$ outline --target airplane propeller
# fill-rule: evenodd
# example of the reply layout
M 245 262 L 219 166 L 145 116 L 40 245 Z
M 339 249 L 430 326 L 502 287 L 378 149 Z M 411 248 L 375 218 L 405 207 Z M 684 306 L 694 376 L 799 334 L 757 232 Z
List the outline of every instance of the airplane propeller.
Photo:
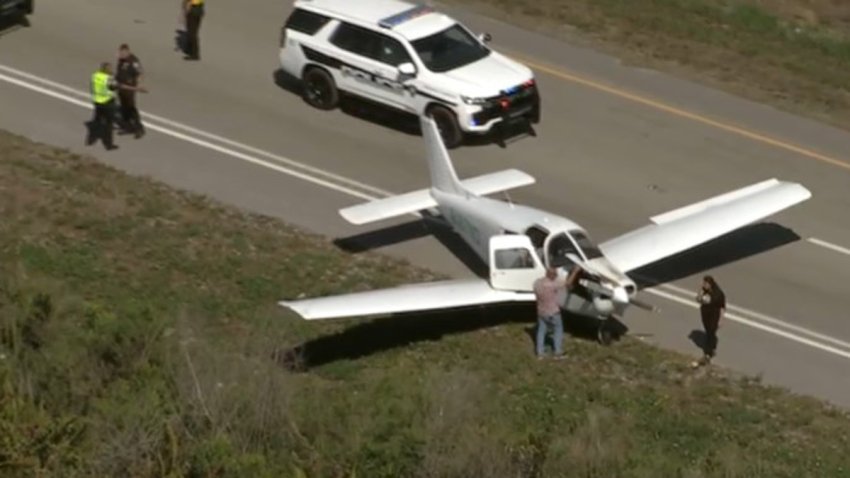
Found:
M 643 301 L 634 297 L 630 297 L 618 280 L 595 268 L 591 267 L 574 254 L 570 253 L 566 257 L 593 278 L 594 281 L 599 289 L 598 292 L 602 293 L 613 301 L 621 304 L 632 305 L 644 310 L 655 313 L 659 311 L 658 307 Z

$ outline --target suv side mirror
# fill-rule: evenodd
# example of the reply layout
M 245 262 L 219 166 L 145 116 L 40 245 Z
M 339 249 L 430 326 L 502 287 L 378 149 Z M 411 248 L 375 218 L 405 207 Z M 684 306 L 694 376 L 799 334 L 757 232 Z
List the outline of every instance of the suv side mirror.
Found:
M 410 62 L 406 62 L 401 64 L 397 67 L 400 77 L 405 78 L 410 78 L 415 77 L 417 72 L 416 68 L 414 64 Z
M 492 39 L 492 38 L 491 34 L 485 32 L 478 35 L 478 39 L 483 43 L 489 43 Z

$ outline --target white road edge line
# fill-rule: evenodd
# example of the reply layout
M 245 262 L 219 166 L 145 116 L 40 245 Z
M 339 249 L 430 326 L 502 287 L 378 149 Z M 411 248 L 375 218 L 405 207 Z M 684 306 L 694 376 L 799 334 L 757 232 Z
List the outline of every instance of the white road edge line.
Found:
M 376 200 L 381 198 L 297 171 L 253 157 L 249 155 L 193 137 L 150 122 L 147 128 L 166 135 L 260 166 L 342 193 L 366 200 Z M 372 190 L 386 196 L 393 194 L 341 176 L 306 165 L 209 133 L 151 114 L 144 114 L 147 118 L 227 144 L 247 150 L 255 151 L 264 156 L 275 158 L 292 165 L 331 178 L 365 189 Z M 793 334 L 734 314 L 727 314 L 727 317 L 743 324 L 850 359 L 850 353 Z M 19 79 L 0 73 L 0 80 L 57 99 L 88 109 L 92 108 L 90 102 L 77 99 Z M 80 97 L 86 94 L 65 86 L 0 64 L 0 69 L 34 81 L 57 88 Z M 751 314 L 785 327 L 798 330 L 803 333 L 833 342 L 838 340 L 756 313 Z M 687 306 L 696 307 L 692 302 L 672 294 L 655 289 L 645 289 L 650 293 Z M 679 289 L 674 286 L 665 286 L 674 290 Z
M 374 196 L 309 175 L 298 171 L 265 161 L 231 149 L 216 145 L 207 141 L 195 138 L 150 122 L 147 127 L 152 130 L 228 155 L 256 165 L 264 167 L 343 193 L 366 200 L 374 200 Z M 91 109 L 91 104 L 47 89 L 39 86 L 29 84 L 25 82 L 0 73 L 0 80 L 79 106 Z
M 850 359 L 850 351 L 846 351 L 809 339 L 743 317 L 736 314 L 727 312 L 724 318 L 764 331 L 783 337 L 787 339 L 819 349 L 845 358 Z M 697 304 L 669 293 L 655 289 L 648 289 L 645 291 L 650 293 L 693 308 L 698 308 Z
M 824 248 L 850 256 L 850 249 L 818 239 L 813 237 L 811 237 L 806 240 L 810 243 Z
M 211 133 L 153 114 L 142 111 L 141 115 L 147 120 L 154 120 L 164 124 L 223 144 L 232 147 L 238 148 L 256 155 L 279 162 L 291 167 L 295 167 L 363 190 L 372 192 L 386 197 L 391 196 L 391 192 L 324 170 L 302 163 Z M 0 64 L 0 70 L 63 91 L 80 98 L 88 104 L 89 94 L 47 79 Z

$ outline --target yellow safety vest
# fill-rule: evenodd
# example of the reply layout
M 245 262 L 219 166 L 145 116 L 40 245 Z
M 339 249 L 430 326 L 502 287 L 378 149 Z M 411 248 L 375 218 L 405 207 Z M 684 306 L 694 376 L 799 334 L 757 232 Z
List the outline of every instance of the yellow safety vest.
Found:
M 110 75 L 101 71 L 97 71 L 92 76 L 92 95 L 94 103 L 99 104 L 104 104 L 110 101 L 114 98 L 114 92 L 109 87 L 110 79 Z

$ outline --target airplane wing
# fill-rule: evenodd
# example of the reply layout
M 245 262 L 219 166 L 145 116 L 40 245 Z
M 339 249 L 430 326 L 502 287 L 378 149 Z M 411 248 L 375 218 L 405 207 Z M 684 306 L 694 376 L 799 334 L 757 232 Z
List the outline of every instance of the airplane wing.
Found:
M 628 272 L 694 247 L 786 209 L 811 197 L 811 192 L 799 184 L 771 179 L 652 217 L 651 224 L 600 244 L 599 247 L 610 262 L 624 272 Z
M 292 310 L 305 319 L 311 320 L 378 315 L 444 309 L 459 308 L 469 306 L 510 302 L 534 301 L 534 294 L 494 290 L 486 281 L 479 279 L 454 280 L 406 285 L 394 288 L 291 301 L 280 301 L 279 305 Z
M 350 223 L 357 225 L 383 220 L 432 208 L 438 206 L 430 194 L 430 189 L 422 189 L 416 191 L 380 199 L 342 209 L 339 213 Z M 471 193 L 481 196 L 533 184 L 536 180 L 526 173 L 515 169 L 501 171 L 482 175 L 461 181 L 462 185 Z

